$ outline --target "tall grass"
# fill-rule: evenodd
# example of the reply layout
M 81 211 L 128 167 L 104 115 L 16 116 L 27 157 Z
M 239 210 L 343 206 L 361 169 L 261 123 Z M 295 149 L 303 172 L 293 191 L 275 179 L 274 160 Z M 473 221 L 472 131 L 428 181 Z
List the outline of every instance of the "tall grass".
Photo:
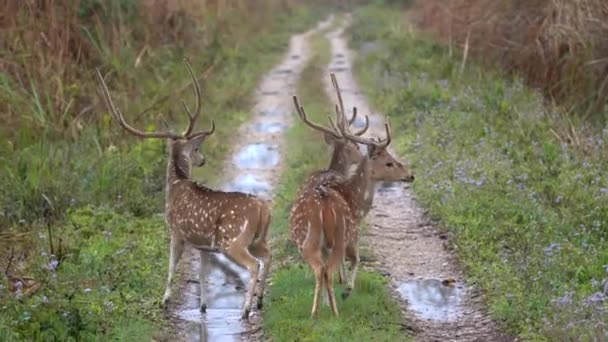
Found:
M 527 1 L 459 0 L 455 1 L 434 0 L 416 2 L 417 9 L 412 17 L 422 27 L 435 32 L 444 42 L 459 48 L 466 46 L 473 55 L 498 63 L 508 71 L 522 75 L 527 83 L 533 87 L 541 89 L 552 99 L 571 108 L 583 116 L 601 120 L 606 120 L 606 106 L 608 99 L 608 2 L 601 0 L 537 0 Z

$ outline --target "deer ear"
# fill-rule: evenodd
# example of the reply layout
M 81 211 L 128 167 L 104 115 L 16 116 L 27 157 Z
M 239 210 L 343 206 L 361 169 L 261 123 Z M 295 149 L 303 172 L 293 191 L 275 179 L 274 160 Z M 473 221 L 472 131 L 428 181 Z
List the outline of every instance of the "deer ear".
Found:
M 324 133 L 323 135 L 326 143 L 327 144 L 331 145 L 335 143 L 336 141 L 335 137 L 331 136 L 330 134 Z
M 189 139 L 187 143 L 188 144 L 190 148 L 194 149 L 200 146 L 208 135 L 206 134 L 199 134 Z

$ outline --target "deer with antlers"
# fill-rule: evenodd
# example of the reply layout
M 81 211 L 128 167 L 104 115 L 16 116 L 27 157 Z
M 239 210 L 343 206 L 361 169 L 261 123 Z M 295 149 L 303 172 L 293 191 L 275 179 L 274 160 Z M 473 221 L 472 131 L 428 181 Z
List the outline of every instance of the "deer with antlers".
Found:
M 252 195 L 238 192 L 224 192 L 211 189 L 194 182 L 191 177 L 191 167 L 203 167 L 205 160 L 200 151 L 200 147 L 204 140 L 215 132 L 215 125 L 212 121 L 210 130 L 193 133 L 193 129 L 201 111 L 201 100 L 200 87 L 189 63 L 185 59 L 185 64 L 192 79 L 197 105 L 192 113 L 183 101 L 183 107 L 188 117 L 187 129 L 181 134 L 169 132 L 144 132 L 129 125 L 120 110 L 115 106 L 99 69 L 96 73 L 106 103 L 113 117 L 128 132 L 140 138 L 153 138 L 166 139 L 168 143 L 168 159 L 166 177 L 165 219 L 171 234 L 169 266 L 167 285 L 162 301 L 165 307 L 171 295 L 171 285 L 175 270 L 186 244 L 200 250 L 202 260 L 207 252 L 222 253 L 228 258 L 250 272 L 251 277 L 243 308 L 242 319 L 248 319 L 253 299 L 256 295 L 256 283 L 260 284 L 257 294 L 258 298 L 258 308 L 262 307 L 264 287 L 271 259 L 267 238 L 271 215 L 268 203 Z M 205 274 L 204 263 L 201 263 L 200 281 L 200 310 L 205 313 L 207 307 L 205 297 Z
M 332 128 L 328 128 L 310 121 L 294 95 L 294 103 L 301 120 L 314 129 L 324 133 L 326 140 L 333 148 L 329 169 L 314 172 L 300 189 L 297 199 L 290 216 L 292 238 L 300 250 L 303 257 L 311 266 L 315 272 L 316 282 L 312 313 L 314 317 L 318 310 L 319 292 L 326 288 L 331 309 L 337 316 L 337 309 L 331 281 L 334 270 L 340 268 L 344 255 L 349 259 L 353 271 L 343 296 L 348 297 L 354 286 L 359 261 L 357 244 L 358 236 L 357 227 L 371 207 L 370 197 L 374 190 L 375 183 L 379 181 L 412 181 L 414 177 L 407 167 L 398 162 L 387 150 L 390 140 L 390 126 L 386 123 L 386 139 L 383 141 L 361 138 L 369 123 L 367 116 L 364 129 L 353 134 L 347 126 L 342 99 L 337 81 L 332 73 L 332 82 L 337 93 L 339 105 L 336 105 L 337 127 L 329 117 Z M 358 149 L 357 142 L 367 146 L 367 156 L 361 156 Z M 347 172 L 351 165 L 357 165 L 353 175 L 347 178 Z M 357 108 L 353 108 L 353 119 L 347 121 L 349 127 L 355 120 Z M 330 254 L 327 263 L 323 262 L 322 254 Z M 344 153 L 345 149 L 350 149 L 348 153 Z M 345 278 L 340 273 L 340 279 Z

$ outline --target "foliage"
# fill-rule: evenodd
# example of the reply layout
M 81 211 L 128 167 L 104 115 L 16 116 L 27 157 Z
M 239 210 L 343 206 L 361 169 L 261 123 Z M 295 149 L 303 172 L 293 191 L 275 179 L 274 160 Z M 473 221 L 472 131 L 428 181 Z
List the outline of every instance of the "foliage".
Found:
M 608 80 L 608 23 L 608 3 L 602 0 L 535 0 L 529 1 L 461 0 L 455 1 L 433 0 L 429 1 L 416 1 L 416 12 L 412 17 L 420 26 L 433 32 L 444 42 L 461 47 L 467 45 L 471 53 L 498 64 L 506 70 L 520 74 L 529 86 L 540 88 L 555 101 L 573 108 L 574 113 L 606 122 L 608 91 L 606 84 Z
M 183 6 L 202 4 L 198 1 L 154 1 L 158 6 L 181 5 L 161 15 L 168 21 L 157 22 L 140 1 L 65 1 L 39 1 L 20 7 L 11 2 L 2 2 L 3 13 L 15 14 L 2 26 L 9 38 L 1 42 L 9 53 L 0 61 L 11 65 L 0 74 L 2 126 L 0 138 L 0 271 L 8 270 L 0 279 L 0 340 L 148 340 L 168 331 L 157 301 L 162 294 L 167 264 L 167 235 L 162 218 L 165 159 L 164 141 L 133 139 L 112 120 L 99 96 L 93 74 L 94 67 L 100 66 L 116 104 L 134 125 L 148 130 L 161 129 L 161 119 L 165 119 L 177 130 L 185 118 L 178 103 L 182 96 L 187 104 L 194 102 L 190 81 L 182 60 L 186 55 L 202 80 L 203 114 L 197 125 L 204 127 L 214 118 L 217 125 L 216 133 L 202 146 L 208 162 L 196 176 L 210 182 L 217 179 L 235 127 L 247 118 L 250 97 L 259 79 L 284 51 L 290 35 L 311 25 L 323 14 L 324 7 L 311 8 L 297 4 L 284 8 L 277 1 L 265 1 L 252 10 L 242 1 L 224 4 L 220 12 L 211 1 L 209 12 L 197 6 L 185 11 Z M 60 52 L 37 49 L 46 34 L 52 45 L 66 41 L 77 46 Z M 74 49 L 82 55 L 66 53 Z
M 351 43 L 364 55 L 357 63 L 356 72 L 378 108 L 392 118 L 396 148 L 411 160 L 417 175 L 415 189 L 420 199 L 453 235 L 453 246 L 467 270 L 471 284 L 477 284 L 486 292 L 492 314 L 511 330 L 528 339 L 549 340 L 588 340 L 605 338 L 608 306 L 608 178 L 604 170 L 608 169 L 608 149 L 605 136 L 593 134 L 554 108 L 544 106 L 541 96 L 526 87 L 518 80 L 504 81 L 504 75 L 469 64 L 464 73 L 460 73 L 460 59 L 451 57 L 447 48 L 420 37 L 406 27 L 401 13 L 388 7 L 369 6 L 355 12 Z M 572 140 L 564 139 L 567 129 Z

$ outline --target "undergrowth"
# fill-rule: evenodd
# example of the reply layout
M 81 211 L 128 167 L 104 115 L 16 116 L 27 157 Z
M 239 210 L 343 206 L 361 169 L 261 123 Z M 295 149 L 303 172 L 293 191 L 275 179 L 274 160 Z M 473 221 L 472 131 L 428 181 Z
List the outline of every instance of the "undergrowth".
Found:
M 400 328 L 400 314 L 397 306 L 388 293 L 386 280 L 378 274 L 364 271 L 359 271 L 353 295 L 346 300 L 341 300 L 342 286 L 336 286 L 336 297 L 338 301 L 339 317 L 333 317 L 328 306 L 321 306 L 318 319 L 310 319 L 314 286 L 314 275 L 309 266 L 302 261 L 296 249 L 289 240 L 290 236 L 288 218 L 292 201 L 296 195 L 298 188 L 312 171 L 324 168 L 329 159 L 328 148 L 318 134 L 298 120 L 298 118 L 287 133 L 287 149 L 285 167 L 275 198 L 275 206 L 271 231 L 273 242 L 274 261 L 277 266 L 273 274 L 270 289 L 270 302 L 264 313 L 264 332 L 270 339 L 277 341 L 392 341 L 408 340 L 407 335 Z M 325 68 L 329 60 L 329 45 L 327 40 L 317 34 L 311 38 L 311 60 L 303 71 L 297 90 L 297 94 L 308 115 L 317 122 L 324 122 L 331 106 L 329 100 L 323 90 L 322 78 L 330 76 L 325 73 Z
M 376 107 L 391 117 L 396 148 L 412 162 L 417 176 L 414 188 L 420 200 L 453 236 L 453 246 L 467 270 L 470 284 L 475 284 L 484 289 L 492 315 L 511 331 L 530 340 L 601 340 L 607 338 L 608 306 L 608 179 L 605 171 L 608 167 L 607 129 L 582 134 L 581 126 L 555 108 L 544 106 L 542 96 L 522 85 L 521 81 L 471 63 L 461 72 L 461 55 L 428 40 L 407 26 L 402 11 L 385 5 L 365 7 L 355 11 L 350 43 L 362 54 L 356 65 L 357 75 Z M 568 126 L 572 140 L 563 139 L 559 131 Z
M 3 272 L 0 285 L 0 340 L 134 340 L 166 339 L 171 332 L 158 303 L 166 277 L 168 237 L 162 216 L 165 161 L 165 141 L 133 139 L 112 120 L 97 90 L 93 71 L 98 65 L 104 74 L 115 103 L 134 126 L 148 130 L 164 129 L 160 120 L 166 120 L 174 130 L 182 130 L 185 116 L 178 102 L 182 98 L 189 104 L 193 103 L 192 87 L 182 59 L 188 57 L 201 81 L 204 110 L 196 126 L 203 128 L 214 118 L 217 126 L 215 134 L 204 143 L 203 150 L 208 162 L 196 177 L 212 183 L 219 173 L 235 127 L 247 118 L 250 95 L 259 79 L 282 54 L 292 33 L 305 30 L 323 15 L 324 8 L 290 4 L 287 8 L 274 1 L 261 2 L 254 10 L 245 2 L 239 1 L 202 13 L 200 6 L 186 11 L 188 0 L 180 1 L 175 13 L 160 13 L 167 21 L 157 22 L 135 11 L 143 2 L 118 0 L 105 2 L 89 1 L 52 3 L 43 1 L 16 8 L 10 3 L 2 3 L 3 8 L 19 17 L 4 23 L 11 38 L 1 43 L 10 45 L 11 57 L 11 68 L 0 72 L 3 126 L 0 130 L 0 267 Z M 57 39 L 48 42 L 59 44 L 70 35 L 63 29 L 77 27 L 69 44 L 82 44 L 75 51 L 85 51 L 83 46 L 93 44 L 87 59 L 38 50 L 36 44 L 25 44 L 24 39 L 57 33 Z M 87 4 L 91 12 L 72 12 Z M 29 14 L 42 12 L 45 20 L 38 20 Z M 50 81 L 53 68 L 58 76 Z

